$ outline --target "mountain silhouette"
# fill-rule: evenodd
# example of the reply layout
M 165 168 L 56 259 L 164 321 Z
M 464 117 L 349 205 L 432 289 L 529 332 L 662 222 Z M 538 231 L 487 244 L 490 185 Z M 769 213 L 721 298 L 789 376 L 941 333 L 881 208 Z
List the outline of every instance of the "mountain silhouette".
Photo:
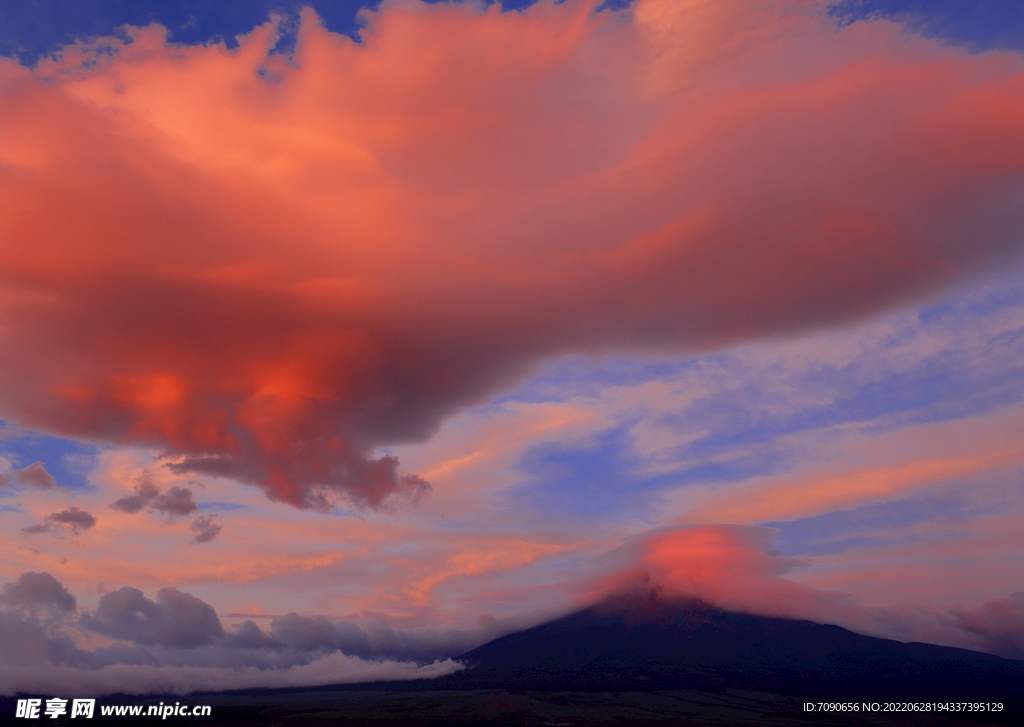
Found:
M 435 679 L 244 690 L 191 695 L 193 699 L 214 705 L 217 719 L 209 724 L 235 727 L 292 724 L 346 724 L 363 727 L 443 727 L 550 725 L 601 727 L 744 727 L 748 725 L 814 725 L 818 727 L 937 727 L 1023 724 L 1024 663 L 970 650 L 864 636 L 833 625 L 725 611 L 698 600 L 670 600 L 649 592 L 615 597 L 541 625 L 491 641 L 456 658 L 468 666 L 462 671 Z M 808 709 L 817 702 L 857 704 L 857 712 Z M 118 704 L 151 703 L 153 698 L 122 695 L 113 700 Z M 935 709 L 935 704 L 958 702 L 973 707 L 953 712 Z M 931 703 L 929 710 L 897 712 L 905 704 Z M 975 711 L 980 703 L 1003 705 L 998 711 Z M 13 705 L 0 702 L 13 715 Z
M 1024 693 L 1024 662 L 973 651 L 922 643 L 908 643 L 862 635 L 834 625 L 724 611 L 697 600 L 669 602 L 652 593 L 611 599 L 547 623 L 497 639 L 457 657 L 468 669 L 435 681 L 437 689 L 489 688 L 617 690 L 628 689 L 743 689 L 844 701 L 856 699 L 956 701 L 981 700 L 1006 701 Z

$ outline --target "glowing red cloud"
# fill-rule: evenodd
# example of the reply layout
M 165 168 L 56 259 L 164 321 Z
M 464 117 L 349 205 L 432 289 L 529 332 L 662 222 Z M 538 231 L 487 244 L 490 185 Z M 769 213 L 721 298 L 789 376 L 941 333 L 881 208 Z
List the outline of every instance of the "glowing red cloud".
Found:
M 242 39 L 241 48 L 167 46 L 159 27 L 136 31 L 131 45 L 112 40 L 112 54 L 77 47 L 31 72 L 9 60 L 0 64 L 0 240 L 0 414 L 49 432 L 164 450 L 177 471 L 220 474 L 259 484 L 272 497 L 303 507 L 327 508 L 339 497 L 376 507 L 392 495 L 429 487 L 375 448 L 428 437 L 443 416 L 517 380 L 537 358 L 573 351 L 675 350 L 847 320 L 926 291 L 1002 258 L 1020 243 L 1024 79 L 1005 55 L 969 56 L 903 35 L 887 24 L 862 24 L 839 32 L 797 2 L 679 3 L 674 0 L 639 0 L 630 17 L 593 12 L 594 2 L 571 1 L 507 13 L 454 4 L 389 3 L 371 17 L 362 45 L 324 31 L 307 12 L 293 62 L 271 55 L 272 24 Z
M 774 528 L 745 525 L 701 525 L 659 529 L 641 535 L 595 560 L 598 576 L 589 582 L 569 587 L 581 592 L 574 605 L 625 613 L 634 620 L 657 621 L 671 616 L 682 603 L 698 600 L 729 611 L 837 624 L 858 632 L 906 641 L 922 641 L 976 649 L 1018 659 L 1024 633 L 1024 593 L 1013 593 L 1007 598 L 992 599 L 979 607 L 938 610 L 907 603 L 869 607 L 852 594 L 836 590 L 821 590 L 785 577 L 797 568 L 811 564 L 781 556 L 772 543 Z
M 587 591 L 582 602 L 610 600 L 614 605 L 625 599 L 636 606 L 646 602 L 637 596 L 653 596 L 652 607 L 678 599 L 698 599 L 725 609 L 771 616 L 833 620 L 863 621 L 863 613 L 843 594 L 822 591 L 785 579 L 784 575 L 802 564 L 799 560 L 779 556 L 772 546 L 773 529 L 756 526 L 707 525 L 662 530 L 623 547 L 607 558 L 613 572 Z

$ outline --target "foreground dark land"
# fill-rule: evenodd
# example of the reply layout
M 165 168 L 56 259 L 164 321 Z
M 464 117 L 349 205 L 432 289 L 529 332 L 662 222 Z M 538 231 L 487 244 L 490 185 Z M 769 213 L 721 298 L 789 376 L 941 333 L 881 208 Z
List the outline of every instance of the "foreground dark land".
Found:
M 682 690 L 626 691 L 617 692 L 469 690 L 421 692 L 323 692 L 301 695 L 280 695 L 272 707 L 265 707 L 272 700 L 251 696 L 251 707 L 259 712 L 247 712 L 236 700 L 231 708 L 213 709 L 228 719 L 214 719 L 206 724 L 298 726 L 303 724 L 384 725 L 391 727 L 424 727 L 488 725 L 558 725 L 580 727 L 699 725 L 875 725 L 960 726 L 985 724 L 1024 725 L 1020 712 L 998 714 L 949 716 L 936 714 L 870 713 L 861 712 L 821 714 L 804 713 L 801 698 L 727 689 L 717 692 Z
M 867 637 L 836 626 L 726 612 L 699 602 L 666 602 L 646 596 L 608 601 L 543 625 L 497 639 L 458 657 L 470 668 L 435 680 L 201 694 L 161 698 L 166 704 L 212 705 L 211 717 L 107 718 L 102 724 L 274 725 L 278 727 L 326 724 L 396 727 L 507 725 L 613 726 L 702 725 L 1024 725 L 1024 663 L 961 649 Z M 161 697 L 119 697 L 99 699 L 99 704 L 157 704 Z M 977 711 L 977 706 L 942 712 L 938 706 L 958 703 L 1001 705 L 999 711 Z M 48 724 L 83 724 L 82 719 L 39 720 Z M 14 715 L 13 700 L 4 698 L 1 715 Z M 821 710 L 820 703 L 849 705 L 845 711 Z
M 636 727 L 764 725 L 773 726 L 971 727 L 975 725 L 1024 725 L 1024 713 L 1008 704 L 1003 713 L 968 714 L 857 712 L 819 714 L 804 712 L 801 698 L 731 689 L 713 692 L 689 690 L 582 691 L 484 690 L 386 691 L 360 689 L 322 688 L 318 691 L 285 692 L 179 697 L 164 697 L 164 701 L 212 705 L 211 717 L 130 718 L 97 718 L 91 724 L 116 725 L 196 725 L 234 727 L 298 727 L 302 725 L 351 725 L 355 727 L 458 727 L 559 725 L 563 727 Z M 89 725 L 89 720 L 61 718 L 56 720 L 1 720 L 5 723 L 36 724 Z M 121 697 L 101 700 L 110 704 L 155 704 L 160 700 Z M 11 700 L 3 700 L 5 717 L 14 714 Z

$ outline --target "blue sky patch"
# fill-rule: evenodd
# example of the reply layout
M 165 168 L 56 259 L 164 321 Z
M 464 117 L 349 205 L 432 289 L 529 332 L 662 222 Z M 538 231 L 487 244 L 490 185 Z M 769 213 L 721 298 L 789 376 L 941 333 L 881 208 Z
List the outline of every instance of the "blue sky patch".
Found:
M 841 0 L 830 7 L 829 14 L 843 25 L 864 20 L 883 18 L 902 23 L 911 31 L 967 48 L 973 52 L 982 52 L 992 50 L 1024 50 L 1024 4 L 1018 0 Z
M 60 487 L 75 490 L 89 489 L 88 475 L 95 466 L 101 447 L 85 443 L 75 440 L 35 433 L 26 433 L 4 428 L 4 424 L 0 421 L 0 456 L 10 460 L 14 468 L 21 468 L 36 462 L 41 462 Z

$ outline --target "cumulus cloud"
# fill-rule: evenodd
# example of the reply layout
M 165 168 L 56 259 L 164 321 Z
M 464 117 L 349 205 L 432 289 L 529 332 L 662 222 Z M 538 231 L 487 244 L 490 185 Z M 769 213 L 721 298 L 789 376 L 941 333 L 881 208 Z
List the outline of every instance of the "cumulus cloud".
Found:
M 384 680 L 431 678 L 464 668 L 446 657 L 481 643 L 486 637 L 451 639 L 456 632 L 432 631 L 428 636 L 398 635 L 383 621 L 366 634 L 355 624 L 289 614 L 273 622 L 270 634 L 249 620 L 226 631 L 212 607 L 196 597 L 173 588 L 160 589 L 154 601 L 135 588 L 125 587 L 103 595 L 96 609 L 74 618 L 75 598 L 49 573 L 27 573 L 0 589 L 0 695 L 26 691 L 79 696 L 120 692 L 141 694 L 154 692 L 182 694 L 197 690 L 293 686 Z M 77 629 L 96 632 L 117 640 L 113 645 L 86 651 L 75 645 Z
M 27 533 L 32 534 L 50 532 L 62 529 L 68 530 L 76 535 L 82 530 L 90 529 L 96 525 L 96 518 L 88 512 L 80 509 L 75 505 L 66 510 L 50 514 L 41 523 L 22 529 Z
M 191 489 L 186 487 L 172 486 L 163 492 L 153 481 L 152 476 L 148 471 L 137 477 L 132 494 L 122 497 L 110 504 L 113 509 L 129 514 L 137 513 L 144 509 L 164 515 L 169 521 L 199 513 L 200 509 L 196 503 Z M 189 530 L 196 534 L 191 542 L 195 544 L 210 542 L 216 538 L 222 529 L 222 525 L 213 522 L 216 515 L 199 516 L 189 524 Z
M 198 507 L 194 501 L 191 489 L 175 486 L 171 486 L 166 492 L 162 493 L 152 501 L 151 506 L 154 510 L 165 514 L 169 517 L 184 517 L 199 511 Z
M 998 54 L 971 55 L 878 23 L 857 23 L 838 32 L 813 2 L 638 0 L 626 16 L 593 12 L 598 0 L 571 0 L 506 14 L 469 3 L 385 3 L 368 21 L 362 44 L 329 33 L 306 11 L 293 59 L 267 55 L 275 40 L 272 24 L 242 38 L 240 48 L 169 46 L 160 27 L 132 31 L 132 42 L 73 47 L 34 70 L 0 62 L 1 161 L 5 165 L 0 260 L 0 413 L 46 432 L 161 450 L 174 471 L 232 477 L 262 487 L 270 497 L 301 507 L 326 509 L 339 500 L 375 507 L 430 488 L 377 448 L 429 437 L 445 416 L 517 380 L 538 359 L 573 351 L 678 350 L 847 321 L 934 289 L 1015 254 L 1020 244 L 1024 79 L 1014 58 Z
M 314 658 L 311 653 L 339 651 L 347 655 L 367 659 L 412 660 L 422 664 L 444 659 L 469 649 L 502 632 L 500 626 L 491 622 L 481 629 L 467 630 L 423 628 L 405 631 L 393 628 L 382 618 L 364 618 L 357 624 L 347 620 L 331 620 L 323 616 L 307 616 L 291 613 L 272 619 L 269 632 L 262 630 L 251 619 L 225 630 L 214 609 L 196 597 L 173 588 L 160 589 L 154 602 L 138 590 L 127 586 L 102 596 L 95 611 L 82 616 L 80 623 L 84 628 L 142 647 L 157 647 L 163 661 L 181 659 L 182 650 L 190 650 L 192 664 L 205 659 L 217 664 L 249 665 L 254 662 L 280 665 L 283 653 L 301 661 Z M 116 648 L 105 657 L 130 658 L 144 662 L 155 659 L 153 650 L 132 651 Z M 273 654 L 230 657 L 254 649 L 269 649 Z
M 37 462 L 21 469 L 15 470 L 13 474 L 14 481 L 18 484 L 39 489 L 52 489 L 57 486 L 54 478 L 47 472 L 42 462 Z
M 42 462 L 36 462 L 23 468 L 13 470 L 9 473 L 0 473 L 0 488 L 12 483 L 41 490 L 53 489 L 57 486 L 56 482 L 47 470 Z
M 65 612 L 73 612 L 76 608 L 76 599 L 66 588 L 49 573 L 27 572 L 20 575 L 17 581 L 5 584 L 0 591 L 0 605 L 7 607 L 49 607 Z
M 155 602 L 145 597 L 141 591 L 130 587 L 123 587 L 118 590 L 103 595 L 94 614 L 84 617 L 83 624 L 92 630 L 117 639 L 122 639 L 145 645 L 159 645 L 173 647 L 192 647 L 207 643 L 224 632 L 214 608 L 195 597 L 173 588 L 164 588 L 159 591 Z
M 152 482 L 152 478 L 147 475 L 143 475 L 138 478 L 133 494 L 122 497 L 111 504 L 112 508 L 128 514 L 139 512 L 148 505 L 160 495 L 160 489 Z
M 189 526 L 189 530 L 196 534 L 191 542 L 195 544 L 210 542 L 216 538 L 221 531 L 223 526 L 213 522 L 213 519 L 218 516 L 210 514 L 196 518 Z
M 47 520 L 53 524 L 66 525 L 77 533 L 79 529 L 89 529 L 96 525 L 96 518 L 89 513 L 80 509 L 75 506 L 72 506 L 67 510 L 55 513 L 47 516 Z

